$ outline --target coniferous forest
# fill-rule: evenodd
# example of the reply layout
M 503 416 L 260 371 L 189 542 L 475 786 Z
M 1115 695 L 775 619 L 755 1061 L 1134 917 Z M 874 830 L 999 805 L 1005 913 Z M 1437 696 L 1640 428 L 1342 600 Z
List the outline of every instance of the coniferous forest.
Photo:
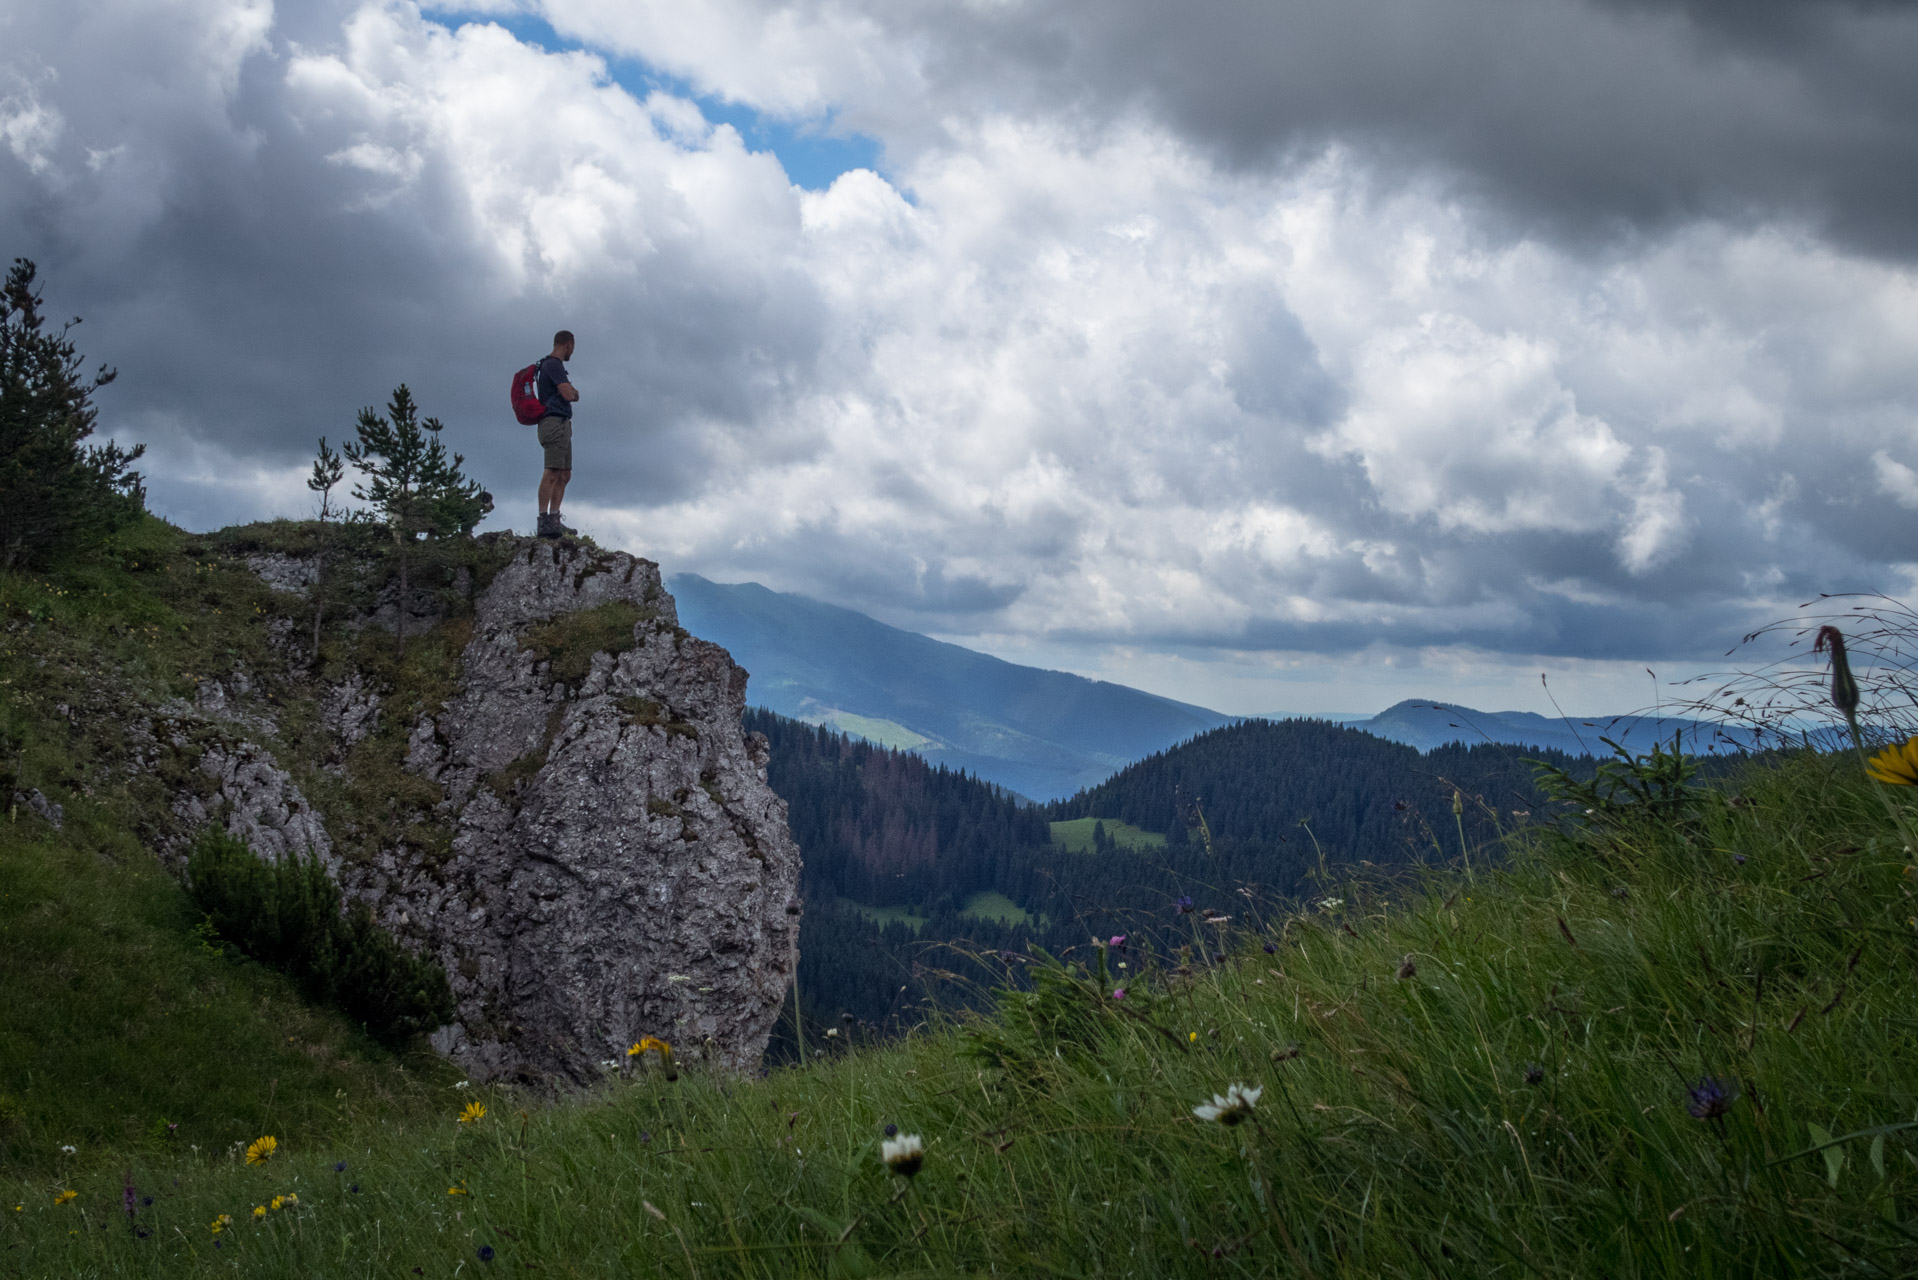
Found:
M 1028 943 L 1060 955 L 1098 938 L 1126 935 L 1132 955 L 1203 963 L 1207 943 L 1193 923 L 1336 890 L 1354 875 L 1376 879 L 1413 864 L 1456 862 L 1461 838 L 1475 851 L 1495 847 L 1501 835 L 1527 825 L 1546 803 L 1533 783 L 1533 757 L 1579 773 L 1591 762 L 1506 745 L 1452 746 L 1427 753 L 1318 720 L 1249 721 L 1215 730 L 1134 764 L 1097 787 L 1050 806 L 1029 806 L 997 787 L 917 757 L 755 708 L 746 715 L 746 729 L 766 733 L 772 748 L 768 780 L 789 806 L 789 824 L 804 857 L 799 1001 L 806 1024 L 898 1028 L 922 1017 L 927 1000 L 947 1008 L 967 1006 L 1024 962 Z M 1054 843 L 1051 823 L 1098 818 L 1092 848 Z M 1164 842 L 1126 834 L 1122 822 Z M 790 1053 L 791 1019 L 780 1032 Z

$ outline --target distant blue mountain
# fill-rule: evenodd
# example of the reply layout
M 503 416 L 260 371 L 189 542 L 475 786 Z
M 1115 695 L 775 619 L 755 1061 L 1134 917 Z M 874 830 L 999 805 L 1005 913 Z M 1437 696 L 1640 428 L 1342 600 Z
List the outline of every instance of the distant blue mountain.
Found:
M 921 754 L 933 762 L 965 770 L 1035 801 L 1062 798 L 1097 783 L 1127 764 L 1237 718 L 1115 684 L 1013 663 L 886 625 L 852 610 L 749 583 L 725 585 L 688 573 L 668 579 L 683 627 L 726 648 L 749 673 L 748 703 Z
M 1743 749 L 1751 745 L 1749 734 L 1691 719 L 1667 716 L 1626 716 L 1554 719 L 1527 712 L 1483 712 L 1457 705 L 1415 700 L 1401 702 L 1371 718 L 1345 721 L 1351 727 L 1425 751 L 1454 742 L 1473 743 L 1494 742 L 1560 750 L 1572 754 L 1607 756 L 1612 753 L 1599 739 L 1608 738 L 1642 754 L 1655 743 L 1669 745 L 1675 733 L 1682 733 L 1686 750 L 1701 753 Z

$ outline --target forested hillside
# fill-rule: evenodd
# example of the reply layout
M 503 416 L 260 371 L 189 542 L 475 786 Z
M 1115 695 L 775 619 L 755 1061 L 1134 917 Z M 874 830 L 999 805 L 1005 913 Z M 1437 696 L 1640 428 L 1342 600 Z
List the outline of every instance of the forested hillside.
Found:
M 1220 728 L 1136 763 L 1104 782 L 1052 807 L 1053 818 L 1115 817 L 1140 828 L 1165 833 L 1173 846 L 1196 834 L 1196 815 L 1202 813 L 1215 841 L 1273 846 L 1316 839 L 1330 860 L 1400 861 L 1411 855 L 1458 856 L 1458 825 L 1451 810 L 1455 791 L 1463 803 L 1464 838 L 1475 845 L 1487 843 L 1528 818 L 1538 799 L 1528 758 L 1542 759 L 1570 771 L 1590 770 L 1591 761 L 1558 752 L 1496 744 L 1442 746 L 1427 754 L 1356 729 L 1313 720 L 1257 720 Z
M 1123 932 L 1134 954 L 1172 955 L 1195 940 L 1176 903 L 1191 898 L 1194 915 L 1262 909 L 1310 891 L 1321 876 L 1335 885 L 1354 869 L 1458 860 L 1460 827 L 1476 856 L 1492 856 L 1501 835 L 1532 820 L 1540 803 L 1525 749 L 1501 746 L 1443 749 L 1430 755 L 1319 721 L 1250 722 L 1214 731 L 1133 765 L 1100 786 L 1047 809 L 1021 806 L 998 787 L 916 757 L 757 709 L 747 712 L 746 728 L 766 733 L 772 745 L 769 780 L 790 807 L 789 825 L 805 859 L 799 997 L 807 1022 L 836 1021 L 843 1013 L 882 1026 L 914 1018 L 927 998 L 954 1005 L 978 995 L 973 983 L 1000 976 L 1003 965 L 974 958 L 1038 944 L 1056 953 Z M 1055 843 L 1051 823 L 1103 818 L 1167 837 L 1162 845 L 1108 838 Z M 1208 849 L 1195 823 L 1202 812 L 1213 838 Z M 1576 771 L 1591 764 L 1553 755 L 1554 762 Z

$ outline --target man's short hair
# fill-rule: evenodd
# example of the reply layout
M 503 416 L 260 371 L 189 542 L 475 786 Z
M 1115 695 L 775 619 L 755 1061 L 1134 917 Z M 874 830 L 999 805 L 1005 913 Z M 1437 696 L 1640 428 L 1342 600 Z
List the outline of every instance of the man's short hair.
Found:
M 574 336 L 571 331 L 562 329 L 556 332 L 554 336 L 554 347 L 571 344 L 575 341 Z

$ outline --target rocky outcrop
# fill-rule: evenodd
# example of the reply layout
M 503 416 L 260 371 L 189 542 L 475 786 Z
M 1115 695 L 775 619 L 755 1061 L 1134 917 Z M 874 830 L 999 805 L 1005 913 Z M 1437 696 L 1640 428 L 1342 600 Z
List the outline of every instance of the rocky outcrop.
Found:
M 455 993 L 459 1017 L 433 1038 L 475 1078 L 590 1079 L 646 1034 L 671 1041 L 681 1058 L 743 1071 L 758 1065 L 796 964 L 799 853 L 786 828 L 785 807 L 766 783 L 766 742 L 741 730 L 747 676 L 722 649 L 684 632 L 654 563 L 575 542 L 520 540 L 475 598 L 462 654 L 455 693 L 406 724 L 403 770 L 433 799 L 415 818 L 440 833 L 430 849 L 395 841 L 368 854 L 338 837 L 360 815 L 319 812 L 265 746 L 230 736 L 246 726 L 232 688 L 203 698 L 199 713 L 225 728 L 197 757 L 197 785 L 174 806 L 188 826 L 217 819 L 266 858 L 311 852 L 333 869 L 349 897 L 370 901 L 383 924 L 441 959 Z M 314 719 L 330 736 L 336 758 L 377 730 L 383 710 L 373 680 L 358 672 L 313 694 Z M 268 580 L 285 590 L 305 585 L 298 565 L 274 561 Z

